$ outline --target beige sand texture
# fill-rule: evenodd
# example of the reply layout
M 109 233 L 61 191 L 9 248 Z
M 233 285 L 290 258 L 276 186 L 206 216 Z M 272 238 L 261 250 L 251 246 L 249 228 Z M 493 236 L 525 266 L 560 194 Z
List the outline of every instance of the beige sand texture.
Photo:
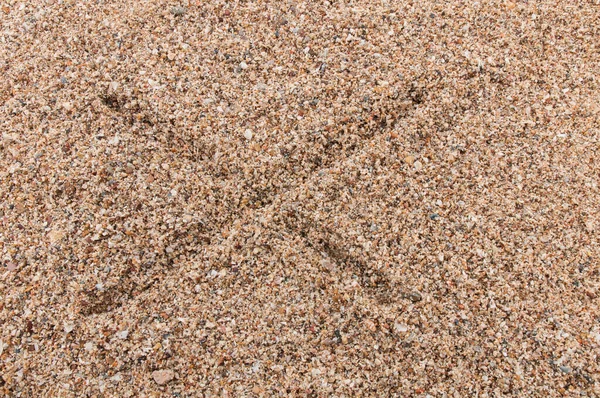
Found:
M 1 0 L 0 21 L 0 394 L 12 397 L 190 397 L 202 396 L 393 397 L 600 397 L 600 191 L 600 4 L 596 1 L 265 1 Z

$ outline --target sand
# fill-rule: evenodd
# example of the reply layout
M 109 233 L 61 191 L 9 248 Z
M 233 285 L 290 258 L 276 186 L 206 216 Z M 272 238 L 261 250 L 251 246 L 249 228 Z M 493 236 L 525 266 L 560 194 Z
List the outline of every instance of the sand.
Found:
M 600 6 L 595 0 L 490 2 L 398 1 L 204 1 L 5 1 L 0 6 L 0 393 L 17 397 L 249 396 L 546 397 L 600 397 L 600 205 L 598 152 L 600 133 Z

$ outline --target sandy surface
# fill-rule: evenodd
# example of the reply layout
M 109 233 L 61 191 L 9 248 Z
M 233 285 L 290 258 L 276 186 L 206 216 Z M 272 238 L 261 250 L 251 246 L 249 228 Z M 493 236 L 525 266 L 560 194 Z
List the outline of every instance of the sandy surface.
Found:
M 595 0 L 507 2 L 402 1 L 302 2 L 27 1 L 3 0 L 0 7 L 0 390 L 9 396 L 300 396 L 497 397 L 600 396 L 600 194 L 599 190 L 600 86 L 600 6 Z

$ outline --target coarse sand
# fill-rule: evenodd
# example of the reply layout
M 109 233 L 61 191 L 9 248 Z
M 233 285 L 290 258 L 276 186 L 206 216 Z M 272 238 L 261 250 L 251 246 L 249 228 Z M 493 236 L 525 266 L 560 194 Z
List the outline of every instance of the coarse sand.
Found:
M 297 1 L 1 0 L 0 17 L 0 396 L 21 397 L 371 396 L 376 397 L 600 397 L 600 4 L 597 0 L 547 1 Z

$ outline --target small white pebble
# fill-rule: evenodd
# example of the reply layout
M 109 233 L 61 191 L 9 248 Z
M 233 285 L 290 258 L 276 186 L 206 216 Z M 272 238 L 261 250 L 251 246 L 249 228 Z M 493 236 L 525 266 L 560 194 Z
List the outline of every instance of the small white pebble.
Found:
M 175 373 L 171 370 L 157 370 L 152 373 L 152 376 L 154 380 L 158 385 L 162 385 L 166 384 L 175 378 Z
M 180 16 L 185 14 L 186 13 L 186 9 L 184 7 L 178 6 L 176 6 L 171 8 L 171 13 L 176 16 Z
M 243 135 L 247 140 L 251 140 L 253 137 L 253 131 L 249 129 L 246 129 Z

